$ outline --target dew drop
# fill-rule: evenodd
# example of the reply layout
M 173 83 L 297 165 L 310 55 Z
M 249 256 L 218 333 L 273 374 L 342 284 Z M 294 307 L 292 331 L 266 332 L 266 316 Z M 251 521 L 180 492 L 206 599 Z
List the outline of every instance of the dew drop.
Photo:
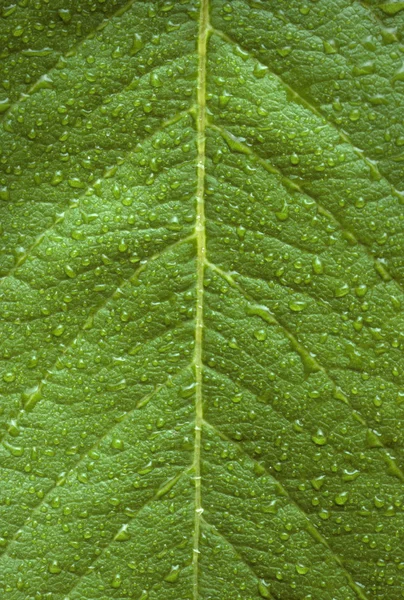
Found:
M 179 565 L 176 565 L 171 568 L 170 574 L 169 572 L 165 577 L 164 580 L 170 583 L 175 583 L 178 579 L 180 574 L 180 570 Z
M 111 582 L 111 587 L 115 589 L 119 589 L 122 584 L 122 579 L 120 574 L 115 574 L 115 575 Z
M 267 583 L 263 580 L 260 580 L 258 584 L 258 591 L 261 597 L 268 600 L 268 599 L 272 599 L 271 598 L 269 587 Z
M 318 429 L 315 435 L 311 436 L 313 437 L 311 438 L 314 443 L 319 446 L 324 446 L 327 442 L 327 438 L 321 429 Z
M 340 492 L 334 499 L 335 503 L 339 506 L 341 506 L 345 505 L 348 500 L 348 492 Z
M 257 329 L 259 330 L 255 330 L 254 333 L 255 338 L 259 341 L 265 341 L 267 337 L 267 333 L 265 329 Z
M 52 574 L 57 574 L 61 573 L 62 569 L 61 568 L 56 560 L 55 560 L 51 562 L 48 567 L 48 571 Z
M 310 568 L 300 563 L 299 563 L 295 566 L 297 574 L 303 575 L 307 574 Z
M 134 55 L 144 48 L 144 43 L 140 34 L 136 33 L 135 35 L 130 53 L 132 55 Z
M 119 532 L 116 535 L 114 539 L 116 540 L 114 541 L 119 541 L 121 542 L 126 541 L 130 539 L 130 535 L 128 531 L 127 532 L 128 526 L 126 523 L 125 525 L 123 525 Z

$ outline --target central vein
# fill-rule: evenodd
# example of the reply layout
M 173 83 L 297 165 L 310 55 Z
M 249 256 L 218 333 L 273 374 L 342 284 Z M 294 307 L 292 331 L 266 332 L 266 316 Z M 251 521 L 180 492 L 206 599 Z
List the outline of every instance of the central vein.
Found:
M 198 50 L 199 64 L 198 68 L 197 115 L 197 146 L 198 152 L 197 175 L 197 205 L 196 224 L 197 256 L 197 271 L 195 353 L 194 359 L 196 383 L 195 408 L 195 438 L 194 461 L 195 487 L 195 516 L 193 550 L 193 600 L 198 600 L 199 595 L 198 582 L 199 554 L 200 524 L 202 511 L 201 486 L 201 432 L 203 420 L 202 375 L 203 310 L 203 297 L 204 291 L 203 286 L 206 249 L 205 214 L 204 207 L 205 185 L 205 155 L 206 143 L 205 139 L 206 121 L 206 65 L 207 43 L 209 24 L 209 0 L 201 0 L 199 33 L 198 38 Z

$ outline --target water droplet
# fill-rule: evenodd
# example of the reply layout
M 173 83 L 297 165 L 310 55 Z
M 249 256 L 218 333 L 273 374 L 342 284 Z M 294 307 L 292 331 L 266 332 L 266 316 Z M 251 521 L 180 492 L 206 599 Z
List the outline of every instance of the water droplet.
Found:
M 289 303 L 289 308 L 294 312 L 299 312 L 303 311 L 307 306 L 307 303 L 303 301 L 293 300 L 292 299 Z
M 9 383 L 13 382 L 16 378 L 16 374 L 13 372 L 6 372 L 3 376 L 3 381 L 7 383 Z
M 291 46 L 285 46 L 281 48 L 277 48 L 277 52 L 281 57 L 285 57 L 289 55 L 292 51 L 292 50 Z
M 325 477 L 326 476 L 322 475 L 311 480 L 311 484 L 315 490 L 319 491 L 325 482 Z
M 340 492 L 334 499 L 335 503 L 339 506 L 341 506 L 345 505 L 348 500 L 349 494 L 348 496 L 348 492 Z
M 275 212 L 275 214 L 278 220 L 283 222 L 287 220 L 289 215 L 289 212 L 287 204 L 285 203 L 281 211 Z
M 299 563 L 295 566 L 297 574 L 303 575 L 307 574 L 310 568 L 300 563 Z
M 125 389 L 127 385 L 125 379 L 121 379 L 121 380 L 115 383 L 109 382 L 106 386 L 107 391 L 119 391 Z
M 19 446 L 14 446 L 5 440 L 3 442 L 4 449 L 5 448 L 9 451 L 12 456 L 19 457 L 23 455 L 24 453 L 24 448 Z
M 385 505 L 385 501 L 377 496 L 375 496 L 374 499 L 374 504 L 376 508 L 383 508 Z
M 116 535 L 114 539 L 116 540 L 114 541 L 122 541 L 120 542 L 126 541 L 130 539 L 130 535 L 128 531 L 127 532 L 128 526 L 126 523 L 125 525 L 123 525 L 119 532 Z
M 65 330 L 65 326 L 61 324 L 59 324 L 53 329 L 51 333 L 56 337 L 58 337 L 62 336 Z
M 68 23 L 71 21 L 72 17 L 71 11 L 68 9 L 59 9 L 58 12 L 58 14 L 61 19 L 64 23 Z
M 246 232 L 246 228 L 244 226 L 240 225 L 236 230 L 237 234 L 240 239 L 244 239 Z
M 319 446 L 324 446 L 327 442 L 327 438 L 326 436 L 321 429 L 318 429 L 315 435 L 311 436 L 313 437 L 311 438 L 314 443 Z
M 225 90 L 224 89 L 221 95 L 219 95 L 219 106 L 223 108 L 224 107 L 226 107 L 229 103 L 230 99 L 232 98 L 232 94 L 231 94 Z
M 62 569 L 61 568 L 56 560 L 53 560 L 48 566 L 48 571 L 53 574 L 57 574 L 61 573 Z
M 352 481 L 358 478 L 360 474 L 360 471 L 353 469 L 354 470 L 344 469 L 342 476 L 343 481 Z
M 158 74 L 154 70 L 150 75 L 150 82 L 151 86 L 155 88 L 159 88 L 163 86 L 163 83 L 160 78 Z
M 269 71 L 268 67 L 259 63 L 257 63 L 254 68 L 254 70 L 253 72 L 255 77 L 259 79 L 263 78 Z
M 7 98 L 0 101 L 0 114 L 5 112 L 10 108 L 11 104 L 11 103 L 8 98 Z M 0 197 L 1 199 L 1 195 Z
M 115 589 L 119 589 L 122 584 L 122 579 L 120 574 L 118 573 L 117 575 L 116 573 L 111 582 L 111 587 Z
M 154 468 L 153 463 L 154 462 L 150 461 L 149 462 L 138 470 L 138 474 L 143 475 L 150 473 L 153 469 Z
M 322 274 L 324 270 L 322 260 L 317 256 L 313 258 L 312 263 L 313 270 L 315 274 Z
M 345 283 L 340 286 L 341 287 L 336 288 L 334 294 L 336 298 L 340 298 L 346 296 L 349 292 L 349 288 L 348 284 Z
M 184 386 L 183 385 L 180 389 L 180 396 L 183 398 L 190 398 L 195 392 L 196 384 L 197 383 L 193 382 L 191 384 Z
M 258 341 L 262 341 L 266 340 L 267 336 L 267 333 L 265 329 L 259 329 L 254 331 L 254 335 L 255 337 Z
M 144 43 L 140 34 L 136 33 L 135 34 L 130 54 L 133 55 L 137 54 L 138 52 L 144 48 Z
M 66 274 L 69 278 L 75 278 L 76 276 L 76 274 L 72 267 L 69 265 L 64 265 L 64 270 Z
M 124 449 L 124 443 L 122 439 L 118 438 L 113 438 L 111 442 L 111 448 L 122 450 Z
M 383 447 L 382 440 L 381 442 L 380 435 L 376 431 L 372 430 L 369 429 L 366 434 L 366 442 L 368 447 L 371 448 Z
M 39 385 L 24 391 L 21 395 L 24 409 L 28 411 L 32 410 L 40 399 L 42 398 L 42 390 L 40 385 Z
M 336 42 L 333 40 L 323 40 L 323 47 L 325 54 L 333 54 L 337 53 L 337 51 Z
M 349 114 L 349 119 L 354 122 L 359 120 L 361 115 L 359 109 L 353 109 Z
M 177 581 L 179 577 L 180 573 L 180 570 L 179 565 L 176 565 L 172 567 L 170 573 L 165 576 L 164 580 L 170 583 L 173 583 Z
M 76 189 L 83 189 L 86 187 L 84 182 L 77 178 L 72 178 L 68 180 L 68 182 L 69 186 Z
M 277 500 L 273 500 L 268 503 L 269 504 L 264 504 L 262 507 L 262 512 L 266 514 L 277 514 L 279 508 L 278 507 L 278 502 Z
M 269 586 L 264 580 L 260 580 L 258 584 L 258 591 L 261 597 L 267 600 L 269 599 L 270 600 L 271 598 L 269 587 Z

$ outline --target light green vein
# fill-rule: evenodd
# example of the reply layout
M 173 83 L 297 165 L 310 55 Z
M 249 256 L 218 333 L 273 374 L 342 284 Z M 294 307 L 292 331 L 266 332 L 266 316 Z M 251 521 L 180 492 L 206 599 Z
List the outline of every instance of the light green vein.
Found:
M 198 71 L 197 110 L 197 142 L 198 146 L 197 169 L 197 210 L 195 227 L 197 243 L 197 282 L 196 305 L 195 353 L 194 358 L 196 383 L 195 406 L 195 436 L 194 459 L 195 495 L 194 501 L 195 506 L 193 549 L 193 600 L 198 600 L 199 594 L 198 576 L 199 564 L 199 546 L 201 515 L 203 511 L 201 493 L 201 431 L 203 419 L 202 380 L 203 309 L 203 296 L 204 272 L 206 248 L 205 213 L 204 199 L 205 195 L 205 172 L 206 150 L 205 132 L 206 128 L 206 77 L 207 43 L 209 27 L 209 0 L 201 0 L 200 11 L 200 20 L 198 40 L 198 56 L 199 60 Z

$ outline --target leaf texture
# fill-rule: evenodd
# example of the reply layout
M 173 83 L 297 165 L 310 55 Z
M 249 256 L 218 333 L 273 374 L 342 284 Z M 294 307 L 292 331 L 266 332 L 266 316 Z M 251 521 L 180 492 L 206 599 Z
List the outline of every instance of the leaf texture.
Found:
M 0 598 L 6 600 L 394 600 L 404 599 L 404 336 L 404 161 L 403 3 L 347 0 L 166 0 L 25 0 L 0 6 L 0 438 Z

